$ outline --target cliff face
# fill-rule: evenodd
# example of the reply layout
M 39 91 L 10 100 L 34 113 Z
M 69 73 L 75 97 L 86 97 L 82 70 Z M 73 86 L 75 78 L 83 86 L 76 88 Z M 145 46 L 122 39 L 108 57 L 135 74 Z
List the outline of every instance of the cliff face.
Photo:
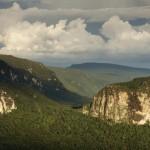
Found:
M 119 84 L 113 85 L 108 86 L 101 90 L 94 98 L 91 109 L 90 111 L 92 116 L 96 117 L 100 117 L 104 119 L 112 120 L 116 122 L 126 122 L 140 124 L 144 124 L 148 121 L 150 121 L 150 96 L 149 77 L 147 81 L 146 77 L 145 79 L 136 79 L 130 82 L 126 83 Z
M 0 114 L 6 114 L 11 112 L 16 109 L 18 108 L 16 107 L 14 99 L 7 94 L 8 93 L 4 91 L 0 91 Z
M 59 81 L 56 75 L 47 68 L 47 70 L 45 69 L 44 71 L 41 69 L 38 75 L 37 74 L 38 71 L 36 70 L 39 66 L 36 67 L 34 72 L 34 68 L 22 69 L 13 67 L 13 66 L 6 63 L 5 61 L 1 60 L 0 61 L 0 83 L 6 83 L 10 84 L 14 86 L 27 86 L 37 90 L 37 91 L 41 93 L 49 98 L 59 102 L 63 102 L 69 104 L 82 104 L 85 98 L 85 101 L 89 99 L 85 97 L 83 97 L 66 89 L 63 84 Z M 40 66 L 43 68 L 45 66 Z M 39 74 L 43 74 L 43 75 L 39 75 Z

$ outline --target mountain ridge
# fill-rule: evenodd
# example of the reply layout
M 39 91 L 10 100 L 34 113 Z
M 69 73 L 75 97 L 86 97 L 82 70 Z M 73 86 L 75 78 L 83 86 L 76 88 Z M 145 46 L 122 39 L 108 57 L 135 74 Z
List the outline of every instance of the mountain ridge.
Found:
M 98 91 L 104 87 L 109 84 L 120 82 L 124 82 L 129 81 L 135 78 L 140 77 L 150 76 L 150 69 L 138 68 L 134 68 L 126 66 L 116 65 L 111 64 L 107 64 L 108 67 L 107 67 L 102 64 L 96 63 L 93 63 L 89 70 L 89 64 L 86 68 L 84 65 L 85 64 L 78 65 L 81 67 L 70 67 L 64 68 L 50 67 L 50 69 L 54 71 L 59 79 L 66 87 L 67 88 L 74 92 L 78 93 L 83 96 L 87 96 L 92 98 Z M 98 67 L 94 65 L 97 64 L 98 64 Z
M 85 62 L 87 63 L 73 64 L 66 68 L 79 69 L 93 69 L 103 67 L 107 67 L 112 68 L 110 67 L 122 68 L 139 70 L 145 70 L 150 71 L 150 68 L 136 67 L 124 65 L 109 63 L 103 63 L 89 62 Z
M 40 63 L 34 62 L 29 60 L 29 61 L 25 59 L 16 58 L 12 56 L 0 55 L 1 79 L 2 82 L 6 81 L 10 83 L 22 85 L 20 84 L 31 86 L 40 92 L 41 92 L 50 98 L 57 100 L 55 101 L 71 104 L 81 104 L 89 98 L 83 97 L 65 88 L 63 84 L 59 80 L 54 72 Z

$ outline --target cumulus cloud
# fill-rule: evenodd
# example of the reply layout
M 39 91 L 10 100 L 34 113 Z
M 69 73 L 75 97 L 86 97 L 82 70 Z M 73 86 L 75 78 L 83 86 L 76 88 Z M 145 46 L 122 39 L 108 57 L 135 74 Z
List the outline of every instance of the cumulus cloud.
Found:
M 33 16 L 37 16 L 41 13 L 38 8 L 32 8 L 25 10 L 21 9 L 18 4 L 14 4 L 12 8 L 0 10 L 0 20 L 2 20 L 0 27 L 0 53 L 6 54 L 10 54 L 25 57 L 37 57 L 41 59 L 46 58 L 50 60 L 54 60 L 55 59 L 59 61 L 61 60 L 78 62 L 79 61 L 97 61 L 101 60 L 106 61 L 114 61 L 121 58 L 121 61 L 126 61 L 136 60 L 140 58 L 142 59 L 150 54 L 150 49 L 149 45 L 150 41 L 150 24 L 146 24 L 141 26 L 136 27 L 132 25 L 118 16 L 114 16 L 104 21 L 103 25 L 99 27 L 99 33 L 95 35 L 87 31 L 87 20 L 82 18 L 74 19 L 60 19 L 57 23 L 49 24 L 44 21 L 40 20 L 30 20 Z M 42 10 L 43 14 L 49 14 L 49 10 Z
M 0 51 L 6 53 L 23 54 L 34 53 L 58 56 L 62 55 L 65 56 L 72 55 L 76 56 L 85 55 L 88 51 L 88 55 L 92 54 L 95 55 L 99 54 L 100 55 L 105 54 L 103 55 L 108 55 L 112 54 L 117 56 L 121 54 L 141 54 L 150 53 L 149 48 L 150 36 L 150 32 L 146 31 L 138 31 L 127 22 L 125 22 L 118 17 L 119 16 L 114 16 L 104 23 L 100 31 L 100 35 L 94 35 L 86 31 L 86 25 L 85 21 L 81 19 L 77 19 L 69 22 L 66 20 L 61 20 L 55 25 L 48 26 L 44 23 L 38 22 L 34 23 L 30 23 L 26 21 L 16 23 L 15 25 L 10 27 L 4 32 L 1 35 L 0 41 L 4 46 Z M 104 40 L 103 36 L 106 37 L 107 40 Z
M 104 24 L 101 30 L 101 31 L 108 39 L 108 41 L 106 43 L 107 50 L 108 48 L 110 52 L 115 54 L 116 55 L 121 54 L 125 54 L 129 55 L 131 54 L 135 55 L 140 54 L 145 54 L 150 53 L 150 49 L 149 45 L 150 39 L 150 32 L 146 31 L 143 27 L 143 30 L 137 30 L 126 21 L 126 22 L 122 20 L 117 16 L 113 17 L 105 23 Z M 147 25 L 148 27 L 148 24 Z M 150 24 L 149 25 L 150 27 Z
M 13 50 L 20 53 L 25 51 L 25 53 L 31 52 L 34 53 L 40 53 L 59 54 L 63 54 L 65 55 L 67 53 L 71 54 L 76 53 L 85 53 L 83 52 L 94 50 L 99 48 L 99 45 L 103 44 L 103 39 L 99 36 L 93 35 L 87 32 L 85 28 L 86 28 L 86 25 L 82 19 L 77 19 L 67 23 L 67 20 L 62 20 L 60 21 L 55 25 L 48 26 L 44 23 L 37 22 L 32 24 L 26 21 L 17 23 L 15 26 L 8 28 L 2 36 L 1 41 L 1 42 L 6 46 L 2 48 L 3 51 L 12 52 Z
M 0 9 L 0 23 L 1 21 L 0 28 L 0 32 L 2 32 L 10 26 L 12 26 L 17 22 L 21 21 L 23 17 L 22 14 L 22 10 L 18 4 L 16 3 L 14 3 L 14 5 L 8 9 Z

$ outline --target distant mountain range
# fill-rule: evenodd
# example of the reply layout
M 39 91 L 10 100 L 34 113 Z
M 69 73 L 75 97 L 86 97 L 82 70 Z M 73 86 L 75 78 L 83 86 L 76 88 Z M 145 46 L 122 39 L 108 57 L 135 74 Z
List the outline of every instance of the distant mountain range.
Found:
M 118 82 L 129 81 L 133 79 L 134 78 L 139 77 L 150 76 L 150 69 L 138 68 L 131 67 L 113 64 L 101 63 L 85 63 L 83 64 L 76 64 L 69 66 L 71 67 L 63 68 L 58 68 L 50 67 L 50 69 L 54 71 L 59 79 L 64 85 L 66 88 L 83 96 L 87 96 L 92 97 L 96 94 L 96 92 L 103 88 L 105 86 L 109 84 Z
M 108 70 L 112 69 L 125 70 L 139 70 L 144 71 L 142 70 L 146 71 L 146 69 L 149 73 L 150 69 L 146 68 L 141 68 L 128 66 L 115 64 L 105 63 L 83 63 L 81 64 L 73 64 L 69 67 L 68 68 L 78 69 L 89 70 L 95 70 L 100 69 L 104 70 L 104 69 Z

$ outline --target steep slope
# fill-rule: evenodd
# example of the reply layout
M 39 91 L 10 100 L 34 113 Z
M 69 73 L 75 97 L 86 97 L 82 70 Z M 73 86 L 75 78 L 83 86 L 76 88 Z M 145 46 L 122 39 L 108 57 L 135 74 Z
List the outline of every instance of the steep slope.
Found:
M 149 121 L 150 121 L 150 77 L 146 77 L 148 78 L 137 78 L 130 82 L 114 84 L 106 87 L 99 92 L 94 98 L 91 110 L 91 114 L 96 117 L 101 117 L 103 118 L 112 120 L 116 122 L 130 122 L 140 124 L 144 124 Z
M 15 68 L 21 69 L 25 70 L 29 72 L 33 75 L 38 76 L 36 77 L 41 78 L 45 80 L 50 80 L 51 76 L 52 78 L 56 78 L 55 73 L 49 69 L 41 63 L 32 61 L 27 59 L 19 58 L 9 55 L 0 55 L 0 60 L 2 60 L 8 64 L 9 65 Z
M 84 63 L 86 64 L 72 65 L 71 67 L 67 68 L 54 68 L 50 67 L 50 70 L 53 70 L 56 74 L 59 79 L 63 84 L 68 89 L 74 92 L 78 93 L 83 96 L 87 96 L 92 97 L 102 88 L 109 84 L 119 82 L 125 81 L 129 81 L 134 78 L 137 77 L 149 76 L 150 74 L 150 69 L 133 68 L 131 67 L 124 66 L 111 64 L 107 64 L 101 63 L 102 64 L 96 63 Z
M 82 104 L 84 101 L 89 100 L 85 97 L 82 97 L 66 89 L 63 85 L 57 78 L 54 72 L 53 72 L 44 66 L 40 64 L 26 60 L 19 59 L 11 56 L 4 56 L 2 57 L 7 57 L 2 59 L 4 60 L 0 60 L 0 80 L 1 82 L 5 82 L 10 84 L 16 85 L 16 84 L 21 86 L 28 85 L 28 86 L 33 88 L 44 94 L 48 97 L 60 102 L 71 104 Z M 15 60 L 16 62 L 16 67 L 14 67 L 15 65 Z M 9 64 L 9 65 L 6 63 L 7 61 Z M 26 64 L 27 61 L 27 66 Z
M 16 109 L 17 109 L 16 105 L 15 104 L 14 99 L 8 95 L 8 93 L 2 90 L 0 90 L 0 114 L 6 114 L 11 112 Z
M 100 87 L 98 85 L 97 80 L 94 76 L 90 75 L 87 73 L 80 70 L 75 69 L 63 68 L 50 67 L 50 69 L 54 71 L 59 79 L 67 89 L 71 89 L 70 90 L 83 96 L 85 96 L 92 97 L 97 91 Z M 104 85 L 103 81 L 101 81 L 100 86 L 102 86 Z

